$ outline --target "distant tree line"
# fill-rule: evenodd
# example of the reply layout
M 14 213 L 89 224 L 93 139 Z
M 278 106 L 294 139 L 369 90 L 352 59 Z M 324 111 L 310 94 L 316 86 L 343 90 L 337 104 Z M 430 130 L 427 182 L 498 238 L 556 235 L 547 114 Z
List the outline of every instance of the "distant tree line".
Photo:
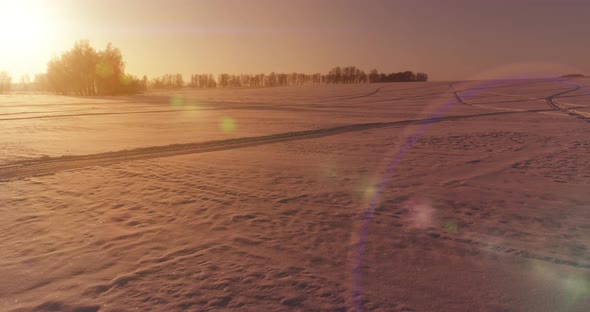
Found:
M 147 84 L 148 89 L 176 89 L 181 88 L 185 85 L 182 74 L 168 74 L 160 77 L 152 78 Z M 144 76 L 144 80 L 147 81 L 147 77 Z
M 214 88 L 217 86 L 217 82 L 212 74 L 193 74 L 188 84 L 189 87 L 196 88 Z
M 211 85 L 215 85 L 222 88 L 233 87 L 265 87 L 288 86 L 312 84 L 319 84 L 319 74 L 286 73 L 278 73 L 272 72 L 268 74 L 261 73 L 259 74 L 244 74 L 234 75 L 225 73 L 219 74 L 215 83 L 211 82 Z
M 193 74 L 187 86 L 193 88 L 214 88 L 218 87 L 225 88 L 230 87 L 234 88 L 241 87 L 265 87 L 288 86 L 329 84 L 351 84 L 366 83 L 395 82 L 428 81 L 428 75 L 424 73 L 415 73 L 411 71 L 388 73 L 381 73 L 376 70 L 372 70 L 368 76 L 364 71 L 352 66 L 346 67 L 335 67 L 326 74 L 316 73 L 312 74 L 296 73 L 278 73 L 272 72 L 268 74 L 231 74 L 223 73 L 218 75 L 216 80 L 212 74 Z
M 415 73 L 411 71 L 397 72 L 387 74 L 385 73 L 380 73 L 376 70 L 372 70 L 369 75 L 369 82 L 373 83 L 390 82 L 398 82 L 421 81 L 428 81 L 428 75 L 425 73 Z

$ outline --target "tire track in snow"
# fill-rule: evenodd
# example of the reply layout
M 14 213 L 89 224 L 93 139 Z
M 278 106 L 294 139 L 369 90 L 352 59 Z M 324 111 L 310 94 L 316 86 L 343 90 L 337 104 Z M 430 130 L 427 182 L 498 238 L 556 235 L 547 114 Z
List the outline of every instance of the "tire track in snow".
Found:
M 574 88 L 552 95 L 546 98 L 547 104 L 554 109 L 561 111 L 569 115 L 583 120 L 590 123 L 590 114 L 580 112 L 575 110 L 576 107 L 565 107 L 557 102 L 557 98 L 562 95 L 579 90 L 584 87 L 577 84 L 563 81 L 566 84 L 573 85 Z
M 211 101 L 206 101 L 198 99 L 191 99 L 205 105 L 210 105 L 191 109 L 169 109 L 163 110 L 141 111 L 109 112 L 92 112 L 73 114 L 64 114 L 16 117 L 0 118 L 0 121 L 11 121 L 33 119 L 79 117 L 99 115 L 124 115 L 179 112 L 190 111 L 211 111 L 234 110 L 279 110 L 290 111 L 331 112 L 324 109 L 331 107 L 321 106 L 326 103 L 331 103 L 337 101 L 354 99 L 367 98 L 378 93 L 385 93 L 380 90 L 393 86 L 387 85 L 378 88 L 369 93 L 349 96 L 334 96 L 328 98 L 336 98 L 315 103 L 293 104 L 278 104 L 270 102 L 239 102 L 231 101 L 227 102 Z M 127 104 L 133 104 L 140 103 L 144 100 L 139 100 L 135 101 L 128 101 L 108 103 L 65 103 L 29 104 L 23 105 L 27 107 L 70 106 L 68 105 L 81 106 Z M 75 111 L 92 110 L 96 108 L 91 107 L 90 108 L 70 110 L 38 111 L 33 111 L 10 113 L 2 113 L 0 116 L 13 116 L 33 114 L 54 113 L 65 113 Z M 434 95 L 449 93 L 447 92 L 438 92 L 422 95 L 417 95 L 395 98 L 384 99 L 361 103 L 366 104 L 376 102 L 384 102 L 426 97 Z M 154 104 L 168 104 L 170 100 L 160 100 L 156 101 L 148 101 L 151 105 L 128 107 L 136 109 L 139 108 L 154 107 Z M 393 92 L 416 89 L 428 89 L 448 84 L 446 83 L 434 85 L 387 91 L 388 92 Z M 0 104 L 2 108 L 22 107 L 22 105 L 4 105 Z M 230 105 L 226 107 L 220 107 L 210 106 L 219 104 Z
M 541 254 L 524 249 L 520 249 L 515 247 L 510 247 L 502 245 L 494 244 L 479 240 L 470 238 L 455 237 L 444 233 L 435 231 L 427 233 L 431 238 L 443 240 L 459 244 L 463 244 L 474 247 L 480 250 L 490 252 L 495 252 L 501 254 L 510 255 L 528 259 L 532 259 L 560 265 L 571 266 L 569 267 L 584 269 L 590 269 L 590 264 L 572 260 Z
M 450 116 L 432 119 L 417 119 L 387 122 L 356 124 L 347 125 L 329 128 L 282 133 L 269 135 L 192 143 L 139 148 L 134 149 L 96 154 L 39 158 L 31 160 L 15 162 L 0 166 L 0 181 L 7 181 L 36 176 L 52 174 L 62 171 L 82 168 L 92 166 L 100 166 L 129 161 L 141 160 L 218 151 L 258 146 L 283 142 L 318 138 L 373 129 L 407 126 L 474 118 L 545 111 L 551 111 L 551 109 L 517 112 L 497 112 L 469 115 Z
M 533 81 L 501 85 L 493 86 L 484 86 L 472 88 L 463 89 L 459 90 L 455 87 L 456 84 L 462 82 L 453 82 L 448 85 L 454 90 L 454 95 L 456 99 L 459 103 L 471 106 L 475 106 L 467 102 L 459 95 L 460 92 L 480 90 L 485 90 L 499 88 L 519 86 L 528 85 L 532 85 L 541 83 L 550 82 L 546 80 L 535 80 Z
M 325 100 L 327 98 L 320 98 L 320 100 L 324 100 L 325 101 L 319 102 L 322 103 L 327 103 L 337 101 L 355 99 L 368 97 L 376 94 L 380 92 L 380 91 L 389 86 L 381 86 L 383 87 L 376 88 L 374 91 L 364 94 L 349 96 L 335 96 L 328 100 Z
M 581 105 L 570 107 L 563 107 L 557 103 L 556 98 L 564 94 L 578 90 L 584 86 L 576 85 L 576 88 L 564 91 L 561 91 L 546 98 L 535 98 L 529 97 L 528 100 L 547 102 L 553 109 L 584 120 L 590 123 L 590 114 L 583 113 L 574 110 L 580 108 L 585 108 L 588 106 Z M 525 83 L 509 85 L 504 85 L 495 87 L 477 88 L 457 90 L 454 85 L 457 83 L 451 83 L 450 86 L 454 90 L 454 96 L 459 103 L 473 107 L 475 107 L 500 111 L 506 111 L 523 112 L 528 111 L 523 109 L 499 107 L 486 105 L 467 103 L 459 94 L 459 92 L 488 89 L 513 86 L 535 84 L 540 82 L 528 82 L 530 83 Z M 525 96 L 505 94 L 488 91 L 481 91 L 484 93 L 494 93 L 507 96 L 527 97 Z M 519 100 L 515 101 L 499 101 L 494 103 L 502 103 L 528 101 L 526 100 Z M 557 114 L 549 112 L 539 111 L 536 113 L 547 114 Z M 553 81 L 545 81 L 549 83 Z

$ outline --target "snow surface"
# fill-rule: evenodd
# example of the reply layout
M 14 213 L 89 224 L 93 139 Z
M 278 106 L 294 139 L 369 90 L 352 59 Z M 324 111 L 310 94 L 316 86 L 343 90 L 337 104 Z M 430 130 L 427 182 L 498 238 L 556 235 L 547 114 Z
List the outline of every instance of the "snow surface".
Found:
M 15 94 L 0 97 L 0 311 L 189 311 L 222 310 L 257 311 L 304 310 L 340 311 L 356 309 L 355 297 L 365 310 L 400 311 L 588 311 L 590 301 L 590 124 L 583 114 L 590 113 L 590 82 L 583 80 L 544 80 L 445 82 L 315 86 L 259 89 L 184 90 L 114 98 L 85 98 Z M 363 224 L 368 224 L 365 247 L 359 248 Z

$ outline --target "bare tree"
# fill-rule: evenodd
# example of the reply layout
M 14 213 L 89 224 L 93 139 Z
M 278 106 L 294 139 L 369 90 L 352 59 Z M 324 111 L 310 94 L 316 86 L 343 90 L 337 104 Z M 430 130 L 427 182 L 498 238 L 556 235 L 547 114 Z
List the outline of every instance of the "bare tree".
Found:
M 142 82 L 135 76 L 129 75 L 124 73 L 125 65 L 120 51 L 109 43 L 103 51 L 97 51 L 90 45 L 88 41 L 77 41 L 72 49 L 62 54 L 59 58 L 55 58 L 50 61 L 47 66 L 46 83 L 49 89 L 59 94 L 72 94 L 88 96 L 95 95 L 110 95 L 126 93 L 134 93 L 142 90 Z
M 428 81 L 428 75 L 425 73 L 418 72 L 416 75 L 416 80 L 419 81 Z
M 47 81 L 47 75 L 45 74 L 35 74 L 33 83 L 32 84 L 32 89 L 35 91 L 49 91 L 49 87 Z
M 24 91 L 30 91 L 31 86 L 31 82 L 29 74 L 25 74 L 21 76 L 21 89 Z
M 9 74 L 9 73 L 5 71 L 1 71 L 0 74 L 0 94 L 10 91 L 11 88 L 12 78 Z

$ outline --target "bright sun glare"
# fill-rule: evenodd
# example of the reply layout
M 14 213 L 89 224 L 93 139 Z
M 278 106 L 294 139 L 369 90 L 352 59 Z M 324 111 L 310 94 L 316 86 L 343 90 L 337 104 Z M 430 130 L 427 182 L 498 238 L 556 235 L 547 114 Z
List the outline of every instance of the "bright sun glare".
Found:
M 49 15 L 46 11 L 47 7 L 43 6 L 41 2 L 32 0 L 19 1 L 9 0 L 0 0 L 0 67 L 15 73 L 27 73 L 38 65 L 38 63 L 44 61 L 49 50 L 50 46 L 55 34 L 55 24 L 50 20 Z

